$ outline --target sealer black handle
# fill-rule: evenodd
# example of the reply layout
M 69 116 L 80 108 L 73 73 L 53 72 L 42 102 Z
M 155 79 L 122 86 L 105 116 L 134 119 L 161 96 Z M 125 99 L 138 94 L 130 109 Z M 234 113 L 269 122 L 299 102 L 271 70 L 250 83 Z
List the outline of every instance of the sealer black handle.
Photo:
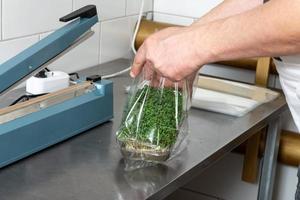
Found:
M 91 18 L 97 15 L 97 10 L 95 5 L 88 5 L 86 6 L 81 8 L 65 16 L 60 18 L 59 20 L 62 22 L 67 22 L 79 17 L 82 18 Z

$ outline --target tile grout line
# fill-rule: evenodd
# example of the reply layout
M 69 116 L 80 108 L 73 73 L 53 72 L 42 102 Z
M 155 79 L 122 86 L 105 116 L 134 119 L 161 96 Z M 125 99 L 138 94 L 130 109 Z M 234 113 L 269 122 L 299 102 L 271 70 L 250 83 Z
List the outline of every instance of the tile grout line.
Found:
M 1 25 L 1 36 L 0 40 L 2 41 L 4 32 L 3 31 L 3 0 L 0 0 L 1 2 L 0 1 L 1 5 L 1 17 L 0 15 L 1 19 L 1 23 L 0 21 Z
M 74 10 L 74 0 L 72 0 L 72 4 L 71 7 L 73 8 L 71 8 L 73 12 Z
M 25 38 L 27 37 L 36 36 L 40 34 L 43 34 L 51 32 L 56 30 L 58 29 L 52 29 L 50 30 L 49 30 L 41 32 L 25 35 L 14 37 L 6 39 L 3 39 L 3 35 L 2 36 L 2 40 L 0 41 L 8 41 L 12 40 Z M 107 22 L 113 21 L 115 20 L 127 18 L 132 17 L 138 15 L 136 14 L 130 14 L 132 15 L 124 16 L 120 16 L 108 19 L 98 21 L 100 22 L 98 23 Z M 2 16 L 1 18 L 2 21 Z M 2 15 L 2 11 L 1 14 Z M 2 32 L 3 33 L 3 29 Z M 1 0 L 0 1 L 2 2 Z M 1 24 L 2 26 L 2 23 Z
M 127 10 L 127 6 L 128 0 L 126 0 L 125 13 L 125 15 L 111 18 L 100 21 L 99 24 L 100 31 L 99 32 L 99 36 L 98 55 L 98 63 L 101 63 L 101 52 L 102 34 L 102 23 L 104 22 L 108 22 L 120 19 L 124 19 L 136 16 L 136 14 L 132 14 L 126 15 Z M 4 40 L 2 40 L 3 38 L 3 30 L 1 27 L 1 30 L 2 36 L 0 40 L 5 41 L 11 41 L 20 39 L 24 39 L 28 37 L 37 37 L 40 41 L 42 37 L 42 34 L 45 34 L 53 31 L 57 29 L 49 30 L 45 31 L 31 34 L 14 37 L 8 38 Z M 3 17 L 2 19 L 3 12 L 1 12 L 1 25 L 2 27 L 2 23 Z M 72 11 L 74 8 L 74 0 L 72 0 Z M 3 1 L 4 0 L 0 0 L 1 6 L 2 11 L 3 9 L 2 5 Z
M 137 14 L 129 14 L 131 15 L 117 17 L 103 20 L 100 21 L 103 22 L 109 22 L 114 21 L 119 19 L 123 19 L 133 17 L 139 15 Z
M 177 17 L 187 18 L 192 19 L 196 19 L 194 18 L 198 19 L 199 17 L 198 18 L 196 17 L 187 16 L 175 14 L 168 13 L 156 11 L 153 11 L 154 13 L 166 15 Z
M 151 10 L 153 14 L 153 19 L 154 17 L 154 10 L 155 6 L 154 3 L 155 5 L 155 0 L 152 0 L 152 10 Z
M 25 35 L 14 37 L 2 40 L 0 41 L 9 41 L 18 39 L 22 39 L 28 37 L 35 36 L 48 33 L 52 32 L 58 29 L 52 29 L 50 30 L 44 31 L 36 33 Z M 135 16 L 137 15 L 133 14 L 132 15 L 117 17 L 109 19 L 103 20 L 101 21 L 100 19 L 99 23 L 106 22 L 108 22 L 116 20 L 125 18 Z
M 127 16 L 127 12 L 128 0 L 125 0 L 125 16 Z
M 57 29 L 52 29 L 52 30 L 40 32 L 39 33 L 35 33 L 21 36 L 15 37 L 10 38 L 1 40 L 1 41 L 5 42 L 6 41 L 10 41 L 19 39 L 23 39 L 28 37 L 37 36 L 48 33 L 55 31 Z
M 2 39 L 5 37 L 3 37 L 4 33 L 3 28 L 3 0 L 0 0 L 1 8 L 1 36 L 0 40 L 3 41 L 8 41 L 18 39 L 22 39 L 24 38 L 38 35 L 40 39 L 41 37 L 40 35 L 56 30 L 57 29 L 49 30 L 45 31 L 31 34 L 19 36 L 6 39 Z M 102 20 L 100 21 L 103 22 L 107 22 L 128 17 L 136 16 L 136 14 L 133 14 L 127 15 L 127 8 L 128 0 L 125 0 L 126 4 L 125 9 L 125 16 L 120 16 L 108 19 Z M 74 0 L 72 0 L 72 10 L 74 10 Z M 152 6 L 152 10 L 154 13 L 154 0 L 151 1 L 153 1 Z
M 4 34 L 3 29 L 3 0 L 0 0 L 1 10 L 1 36 L 0 41 L 4 41 L 2 42 L 14 40 L 21 39 L 28 37 L 34 36 L 38 36 L 39 40 L 41 39 L 41 35 L 47 33 L 57 30 L 60 27 L 53 29 L 49 30 L 36 33 L 25 35 L 14 37 L 6 39 L 3 39 L 3 32 Z M 71 5 L 71 13 L 74 9 L 74 0 L 72 0 Z

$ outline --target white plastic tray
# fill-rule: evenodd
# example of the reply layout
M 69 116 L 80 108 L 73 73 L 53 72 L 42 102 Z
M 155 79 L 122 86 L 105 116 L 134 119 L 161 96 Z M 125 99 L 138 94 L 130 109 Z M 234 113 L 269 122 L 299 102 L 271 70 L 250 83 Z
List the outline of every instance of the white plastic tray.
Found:
M 203 109 L 210 111 L 221 113 L 234 116 L 240 117 L 246 114 L 261 104 L 275 100 L 279 95 L 279 93 L 266 88 L 259 87 L 247 84 L 231 81 L 208 77 L 202 76 L 198 76 L 200 77 L 195 85 L 193 99 L 192 103 L 192 107 Z

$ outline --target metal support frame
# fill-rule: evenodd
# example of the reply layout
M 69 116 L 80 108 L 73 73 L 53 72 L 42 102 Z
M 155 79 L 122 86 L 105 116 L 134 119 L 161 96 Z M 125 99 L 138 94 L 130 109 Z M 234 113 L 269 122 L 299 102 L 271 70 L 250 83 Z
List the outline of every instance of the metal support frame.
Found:
M 257 200 L 272 200 L 273 191 L 276 172 L 277 161 L 279 145 L 280 140 L 281 126 L 280 117 L 278 117 L 278 118 L 272 121 L 268 126 L 267 137 L 265 151 L 262 166 L 261 174 L 260 178 L 258 196 Z

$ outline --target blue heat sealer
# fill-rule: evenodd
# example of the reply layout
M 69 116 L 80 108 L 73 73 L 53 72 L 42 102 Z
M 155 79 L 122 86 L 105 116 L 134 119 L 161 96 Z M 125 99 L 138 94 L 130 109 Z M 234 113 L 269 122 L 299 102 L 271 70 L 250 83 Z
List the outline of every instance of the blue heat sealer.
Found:
M 107 80 L 92 79 L 87 81 L 80 80 L 68 88 L 8 107 L 0 109 L 0 168 L 5 166 L 71 137 L 87 130 L 109 120 L 113 117 L 113 86 L 111 81 Z M 63 22 L 72 21 L 47 37 L 22 52 L 6 62 L 0 65 L 0 95 L 4 94 L 25 79 L 41 70 L 68 51 L 89 37 L 91 34 L 90 28 L 98 22 L 96 6 L 90 4 L 59 19 Z

